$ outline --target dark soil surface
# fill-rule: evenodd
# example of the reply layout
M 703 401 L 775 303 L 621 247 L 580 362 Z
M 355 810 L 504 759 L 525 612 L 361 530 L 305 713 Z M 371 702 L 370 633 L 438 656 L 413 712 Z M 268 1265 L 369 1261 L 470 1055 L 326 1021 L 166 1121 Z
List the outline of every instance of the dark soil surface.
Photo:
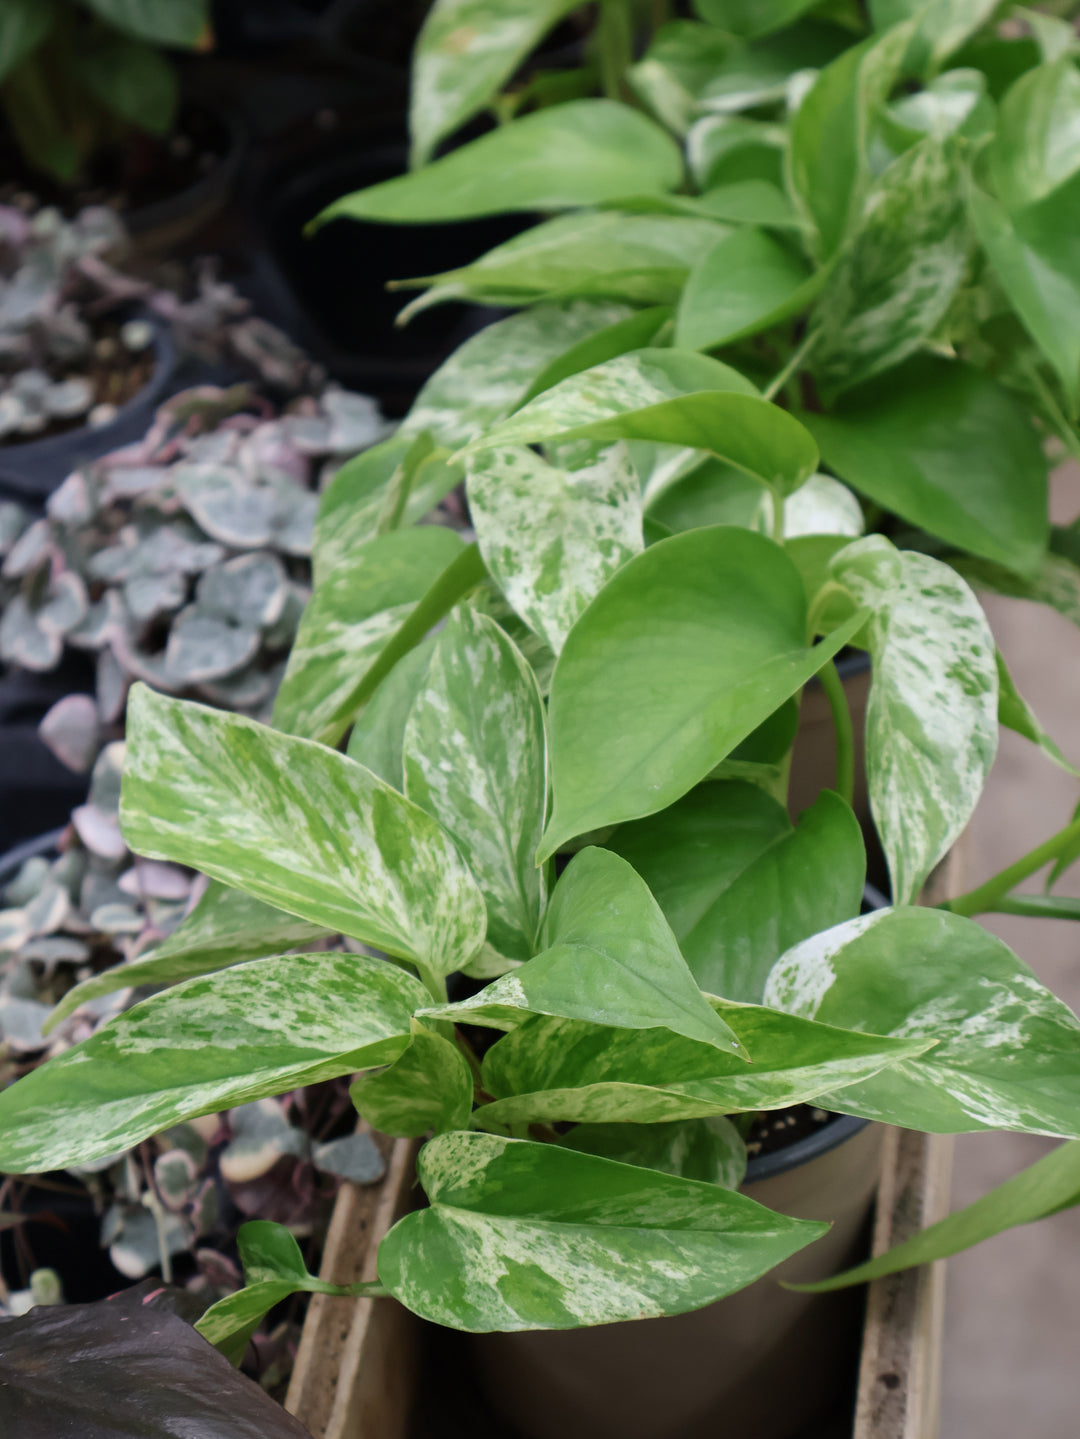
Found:
M 763 1113 L 756 1118 L 747 1138 L 747 1151 L 751 1159 L 774 1153 L 816 1133 L 835 1118 L 835 1114 L 810 1105 L 800 1104 L 787 1109 Z

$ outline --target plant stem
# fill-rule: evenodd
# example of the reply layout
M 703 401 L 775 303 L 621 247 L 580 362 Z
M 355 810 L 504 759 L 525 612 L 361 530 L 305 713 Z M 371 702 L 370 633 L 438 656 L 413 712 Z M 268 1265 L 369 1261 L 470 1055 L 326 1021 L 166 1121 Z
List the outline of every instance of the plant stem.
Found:
M 1062 412 L 1052 392 L 1039 374 L 1034 363 L 1029 363 L 1026 367 L 1029 376 L 1038 392 L 1039 396 L 1053 423 L 1055 432 L 1073 459 L 1080 459 L 1080 439 L 1067 418 Z
M 626 0 L 601 0 L 598 19 L 597 32 L 601 78 L 604 95 L 610 99 L 619 100 L 623 98 L 623 83 L 626 72 L 632 62 L 632 49 L 629 10 Z
M 854 802 L 854 739 L 852 719 L 845 691 L 834 661 L 830 660 L 819 673 L 819 679 L 830 707 L 834 728 L 836 752 L 836 790 L 849 806 Z
M 762 393 L 762 398 L 771 401 L 787 382 L 806 358 L 820 334 L 820 330 L 813 330 L 807 334 L 782 368 Z
M 1076 819 L 1043 843 L 984 883 L 966 894 L 942 903 L 939 907 L 967 917 L 993 910 L 998 902 L 1018 884 L 1054 859 L 1080 837 L 1080 819 Z

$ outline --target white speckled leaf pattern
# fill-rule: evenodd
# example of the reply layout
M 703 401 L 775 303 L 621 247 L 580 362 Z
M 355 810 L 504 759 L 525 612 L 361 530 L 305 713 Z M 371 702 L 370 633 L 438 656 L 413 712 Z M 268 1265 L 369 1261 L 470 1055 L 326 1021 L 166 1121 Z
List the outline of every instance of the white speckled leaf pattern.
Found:
M 229 1108 L 394 1059 L 408 1043 L 412 1013 L 425 997 L 423 986 L 399 967 L 364 956 L 329 953 L 269 957 L 185 982 L 122 1013 L 86 1041 L 67 1050 L 0 1094 L 0 1171 L 44 1172 L 98 1159 L 120 1151 L 179 1121 Z
M 228 967 L 238 962 L 312 945 L 334 932 L 262 902 L 243 892 L 213 880 L 195 909 L 168 938 L 132 963 L 113 966 L 71 988 L 50 1015 L 50 1028 L 89 1000 L 129 987 L 169 984 Z
M 401 1219 L 379 1246 L 378 1278 L 402 1304 L 429 1320 L 467 1331 L 558 1329 L 685 1312 L 740 1289 L 824 1232 L 825 1225 L 789 1218 L 716 1186 L 569 1151 L 560 1147 L 479 1134 L 455 1134 L 437 1137 L 422 1150 L 417 1170 L 432 1207 Z
M 577 0 L 435 0 L 414 46 L 410 111 L 413 165 L 424 165 L 439 142 L 487 104 L 522 61 L 552 27 L 577 4 Z
M 931 1048 L 934 1040 L 882 1038 L 803 1020 L 762 1007 L 711 1000 L 712 1007 L 737 1031 L 751 1057 L 749 1065 L 731 1050 L 713 1047 L 660 1029 L 637 1032 L 571 1020 L 535 1016 L 526 1020 L 492 1047 L 484 1059 L 482 1084 L 496 1102 L 478 1112 L 476 1121 L 509 1124 L 556 1121 L 654 1123 L 789 1107 L 864 1079 L 893 1064 Z
M 549 463 L 525 447 L 485 451 L 469 458 L 467 483 L 470 509 L 484 563 L 511 605 L 531 629 L 558 655 L 572 625 L 614 572 L 643 547 L 641 486 L 622 444 L 603 449 L 595 461 L 572 471 Z
M 848 589 L 857 603 L 873 609 L 868 641 L 874 662 L 866 725 L 868 785 L 872 810 L 888 861 L 894 899 L 901 904 L 913 904 L 926 877 L 966 826 L 980 795 L 997 749 L 998 683 L 995 645 L 985 616 L 972 590 L 946 564 L 919 553 L 897 551 L 884 537 L 872 536 L 847 546 L 832 560 L 831 575 Z
M 1003 943 L 969 919 L 940 910 L 915 907 L 880 911 L 848 922 L 793 948 L 773 966 L 765 1002 L 828 1023 L 892 1036 L 936 1040 L 936 1047 L 835 1095 L 822 1095 L 821 1104 L 909 1128 L 944 1133 L 1004 1129 L 1080 1138 L 1080 1022 Z
M 526 392 L 535 376 L 552 361 L 582 340 L 633 313 L 627 305 L 581 300 L 567 305 L 539 305 L 490 325 L 463 343 L 427 381 L 402 424 L 401 434 L 410 438 L 428 429 L 439 444 L 452 448 L 466 444 L 511 411 Z
M 473 1077 L 461 1049 L 451 1041 L 416 1024 L 408 1049 L 388 1068 L 362 1077 L 351 1086 L 350 1095 L 359 1114 L 377 1131 L 397 1137 L 421 1137 L 433 1128 L 436 1133 L 468 1128 L 473 1101 Z
M 437 640 L 428 671 L 405 726 L 403 749 L 405 793 L 447 829 L 467 861 L 488 906 L 487 942 L 503 959 L 524 960 L 534 954 L 546 895 L 542 874 L 533 857 L 545 824 L 548 780 L 543 708 L 535 677 L 512 641 L 493 620 L 467 607 L 457 608 Z
M 976 557 L 958 556 L 949 562 L 972 586 L 1010 597 L 1023 599 L 1050 606 L 1076 625 L 1080 625 L 1080 566 L 1066 557 L 1051 553 L 1044 555 L 1034 575 L 1025 578 L 1004 567 Z
M 784 500 L 784 537 L 789 540 L 811 535 L 840 535 L 858 537 L 864 533 L 865 521 L 859 501 L 850 489 L 831 476 L 818 473 L 813 475 L 798 489 Z M 762 533 L 772 534 L 773 496 L 766 491 L 761 497 L 756 526 Z
M 128 843 L 136 852 L 189 865 L 271 904 L 444 975 L 461 966 L 479 951 L 486 931 L 483 898 L 451 840 L 432 818 L 355 761 L 315 743 L 286 736 L 247 719 L 157 695 L 138 684 L 128 703 L 128 738 L 120 820 Z
M 575 855 L 556 885 L 544 924 L 542 953 L 467 1001 L 423 1012 L 435 1016 L 501 1027 L 519 1023 L 528 1011 L 632 1029 L 664 1028 L 725 1050 L 743 1052 L 734 1031 L 715 1013 L 699 989 L 656 902 L 644 882 L 626 861 L 607 850 L 589 847 Z
M 462 550 L 461 540 L 448 528 L 432 525 L 386 533 L 353 551 L 348 561 L 325 575 L 304 612 L 274 708 L 274 725 L 281 730 L 332 745 L 337 743 L 351 721 L 350 701 L 360 680 L 430 586 Z

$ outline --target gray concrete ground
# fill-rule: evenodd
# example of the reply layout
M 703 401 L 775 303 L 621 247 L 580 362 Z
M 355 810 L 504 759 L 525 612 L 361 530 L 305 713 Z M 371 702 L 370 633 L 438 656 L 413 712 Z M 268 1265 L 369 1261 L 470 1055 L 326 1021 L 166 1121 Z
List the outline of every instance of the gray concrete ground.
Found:
M 1080 1207 L 1002 1236 L 948 1262 L 941 1439 L 1076 1439 L 1080 1434 L 1080 1212 Z M 1080 795 L 1080 785 L 1043 758 L 1036 748 L 1012 733 L 1005 733 L 991 778 L 969 835 L 967 888 L 989 877 L 1067 822 Z M 1055 614 L 1022 602 L 987 598 L 986 605 L 998 643 L 1020 691 L 1070 758 L 1080 764 L 1080 630 Z M 1080 1013 L 1080 923 L 1026 920 L 1001 915 L 987 924 L 1025 959 L 1055 992 Z M 1044 1154 L 1055 1142 L 1031 1136 L 986 1134 L 958 1138 L 952 1191 L 955 1207 L 968 1203 Z M 1053 509 L 1058 522 L 1074 518 L 1080 508 L 1080 471 L 1055 477 Z M 1080 896 L 1080 863 L 1059 885 L 1061 892 Z

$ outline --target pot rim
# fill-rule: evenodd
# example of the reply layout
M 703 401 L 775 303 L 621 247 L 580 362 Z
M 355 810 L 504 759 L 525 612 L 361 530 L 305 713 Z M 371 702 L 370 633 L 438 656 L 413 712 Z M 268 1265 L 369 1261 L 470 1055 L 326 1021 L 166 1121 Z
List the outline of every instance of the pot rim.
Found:
M 844 1144 L 872 1122 L 860 1117 L 834 1112 L 832 1118 L 823 1124 L 814 1132 L 789 1145 L 766 1154 L 750 1158 L 743 1184 L 748 1185 L 776 1177 L 813 1160 Z

